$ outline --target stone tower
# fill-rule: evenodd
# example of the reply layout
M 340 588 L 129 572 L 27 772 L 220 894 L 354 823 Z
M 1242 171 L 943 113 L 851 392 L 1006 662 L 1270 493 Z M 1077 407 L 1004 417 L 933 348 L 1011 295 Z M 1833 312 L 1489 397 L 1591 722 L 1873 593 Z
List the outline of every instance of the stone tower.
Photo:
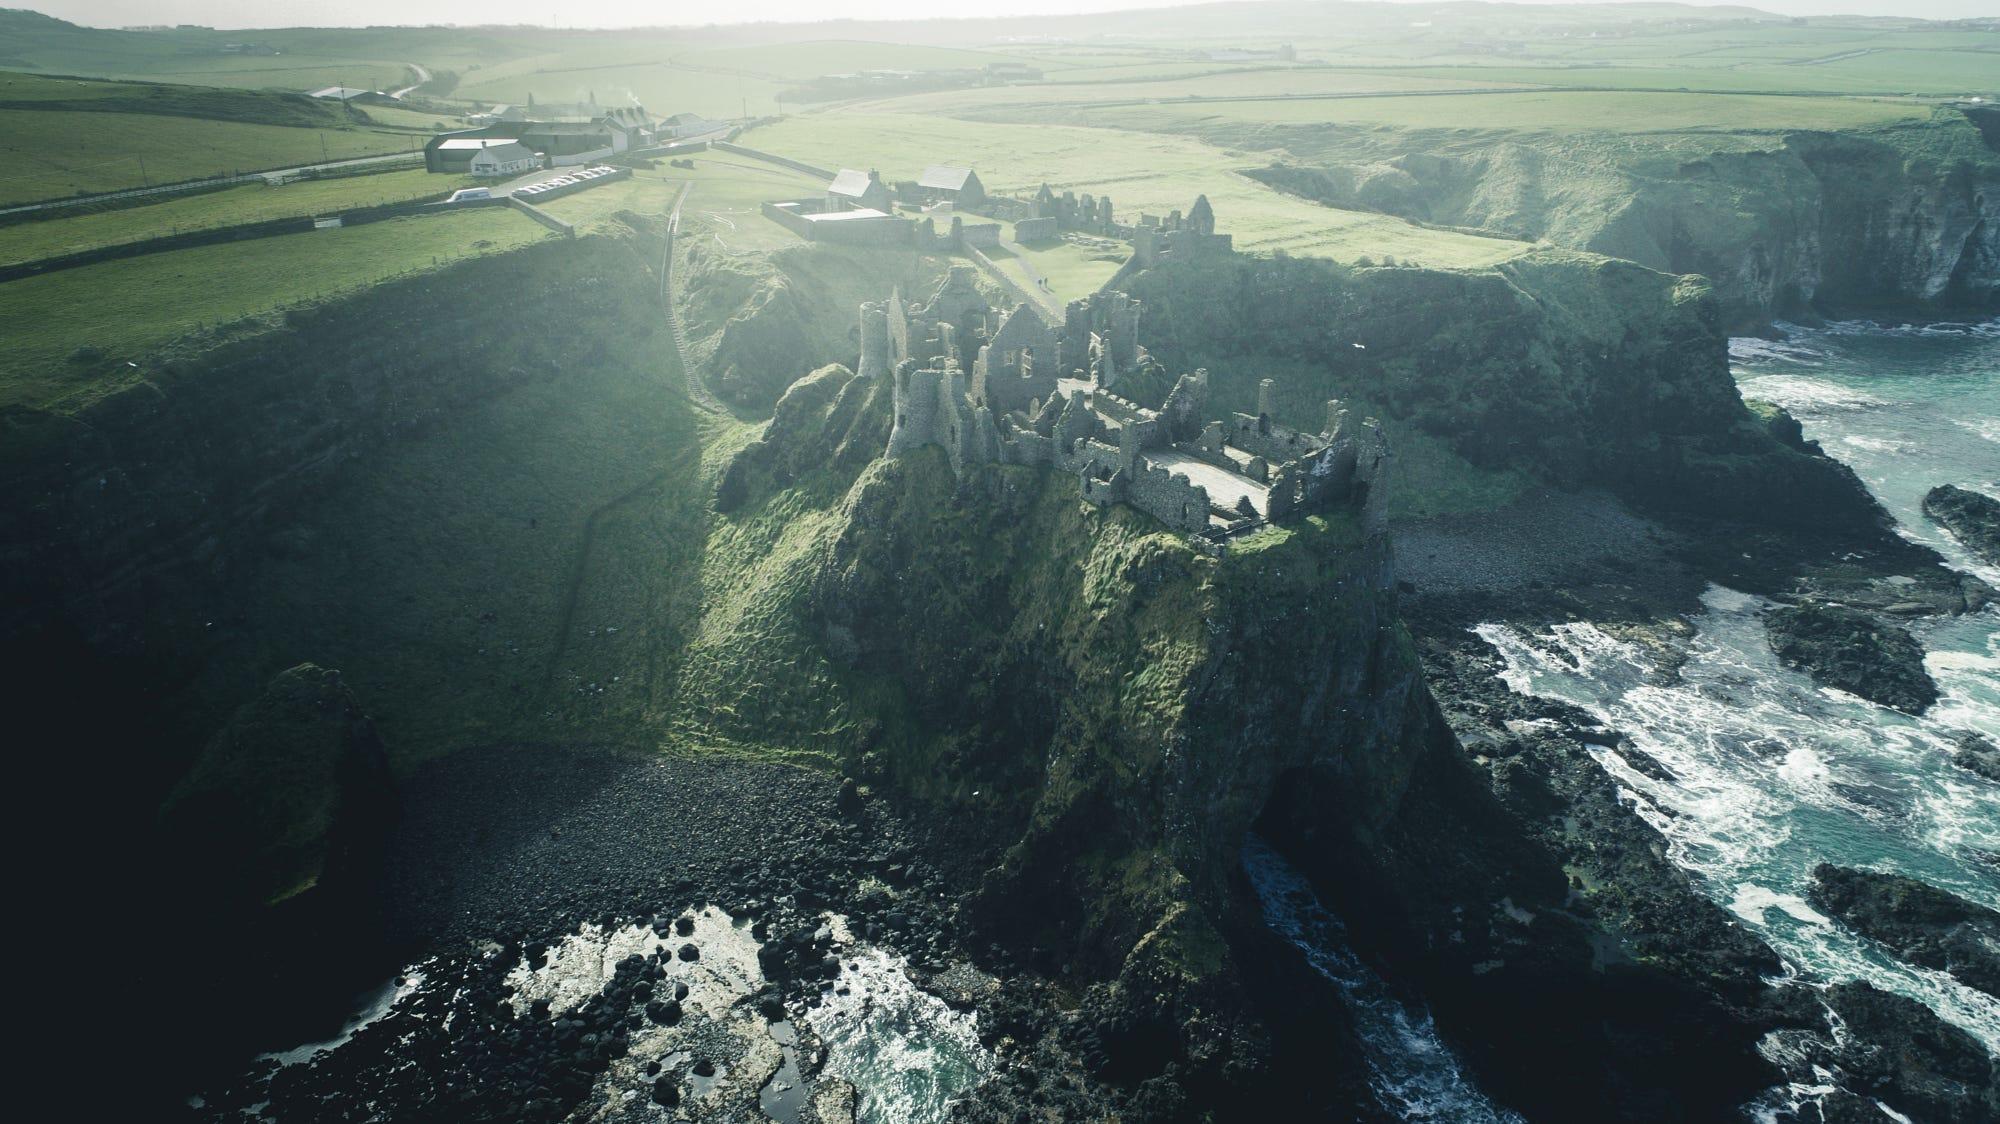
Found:
M 872 302 L 861 305 L 860 314 L 860 349 L 857 373 L 861 378 L 878 379 L 890 372 L 890 342 L 887 310 L 881 303 Z

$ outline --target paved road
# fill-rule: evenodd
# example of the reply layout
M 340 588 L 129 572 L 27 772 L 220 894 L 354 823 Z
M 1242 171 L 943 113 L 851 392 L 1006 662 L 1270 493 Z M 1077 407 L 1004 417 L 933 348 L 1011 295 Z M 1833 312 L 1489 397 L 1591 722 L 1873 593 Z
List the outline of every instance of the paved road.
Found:
M 411 85 L 391 92 L 392 97 L 399 99 L 417 89 L 431 80 L 432 74 L 423 66 L 416 63 L 408 63 L 409 68 L 417 74 L 417 81 Z

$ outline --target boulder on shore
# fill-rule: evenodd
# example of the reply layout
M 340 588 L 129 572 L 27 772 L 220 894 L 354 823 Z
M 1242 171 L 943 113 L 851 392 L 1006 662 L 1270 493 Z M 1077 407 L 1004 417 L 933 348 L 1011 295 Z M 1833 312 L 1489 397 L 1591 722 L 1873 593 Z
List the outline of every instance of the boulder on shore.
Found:
M 1976 732 L 1959 731 L 1954 738 L 1957 747 L 1952 754 L 1953 764 L 2000 783 L 2000 746 L 1996 746 L 1993 741 Z
M 1944 1021 L 1922 1004 L 1859 980 L 1838 984 L 1826 992 L 1826 1002 L 1851 1032 L 1833 1059 L 1850 1089 L 1860 1089 L 1903 1112 L 1904 1118 L 1951 1124 L 1968 1124 L 2000 1118 L 2000 1065 L 1970 1033 Z
M 1910 963 L 1947 972 L 1967 985 L 2000 998 L 2000 914 L 1913 878 L 1822 864 L 1814 870 L 1815 884 L 1807 895 L 1813 905 L 1882 944 Z
M 1943 526 L 1971 551 L 1989 564 L 2000 565 L 2000 500 L 1983 493 L 1951 485 L 1943 485 L 1931 489 L 1922 500 L 1922 508 L 1926 516 Z
M 338 671 L 306 663 L 279 673 L 258 697 L 241 707 L 209 742 L 189 772 L 163 804 L 159 818 L 165 841 L 207 885 L 234 898 L 238 907 L 251 910 L 285 901 L 330 883 L 347 884 L 365 879 L 372 855 L 387 832 L 393 806 L 385 748 Z
M 1924 650 L 1907 629 L 1858 609 L 1816 602 L 1774 609 L 1764 616 L 1767 635 L 1772 648 L 1787 665 L 1804 671 L 1820 684 L 1844 690 L 1878 704 L 1913 714 L 1923 714 L 1940 695 L 1924 664 Z

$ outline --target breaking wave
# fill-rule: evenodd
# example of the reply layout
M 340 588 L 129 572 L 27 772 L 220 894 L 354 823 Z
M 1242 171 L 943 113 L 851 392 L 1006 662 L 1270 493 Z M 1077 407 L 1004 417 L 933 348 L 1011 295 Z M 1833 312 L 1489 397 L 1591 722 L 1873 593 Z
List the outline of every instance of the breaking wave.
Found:
M 1570 701 L 1628 737 L 1631 744 L 1590 750 L 1621 787 L 1621 797 L 1667 841 L 1670 859 L 1691 873 L 1712 898 L 1740 918 L 1805 979 L 1828 982 L 1858 978 L 1918 1000 L 2000 1051 L 2000 1002 L 1943 974 L 1903 963 L 1814 910 L 1805 898 L 1814 866 L 1823 861 L 1914 876 L 1988 907 L 2000 908 L 2000 883 L 1984 857 L 2000 850 L 2000 787 L 1950 763 L 1953 732 L 1965 728 L 2000 737 L 2000 615 L 1963 619 L 1932 626 L 1924 636 L 1944 699 L 1929 718 L 1911 718 L 1824 687 L 1781 665 L 1766 644 L 1760 615 L 1768 601 L 1712 586 L 1681 665 L 1585 623 L 1563 624 L 1537 636 L 1492 623 L 1475 629 L 1504 659 L 1503 681 L 1518 692 Z
M 1457 1124 L 1523 1124 L 1521 1116 L 1491 1103 L 1467 1078 L 1450 1047 L 1440 1038 L 1428 1010 L 1407 1005 L 1392 995 L 1387 985 L 1349 950 L 1342 922 L 1322 906 L 1303 877 L 1263 840 L 1252 836 L 1243 847 L 1243 866 L 1260 900 L 1266 925 L 1301 950 L 1312 967 L 1339 989 L 1365 1054 L 1373 1089 L 1383 1108 L 1405 1121 L 1448 1121 Z

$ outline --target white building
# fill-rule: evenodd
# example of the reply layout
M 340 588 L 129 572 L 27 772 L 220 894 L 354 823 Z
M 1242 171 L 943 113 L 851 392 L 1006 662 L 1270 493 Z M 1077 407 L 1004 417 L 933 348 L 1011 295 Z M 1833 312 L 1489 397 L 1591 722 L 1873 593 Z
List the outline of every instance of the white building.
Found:
M 693 113 L 677 113 L 665 119 L 658 128 L 658 132 L 663 138 L 676 140 L 699 135 L 714 131 L 720 128 L 720 124 Z
M 469 170 L 472 175 L 483 177 L 498 177 L 514 175 L 535 170 L 540 167 L 540 156 L 518 141 L 506 140 L 479 149 L 470 159 Z

